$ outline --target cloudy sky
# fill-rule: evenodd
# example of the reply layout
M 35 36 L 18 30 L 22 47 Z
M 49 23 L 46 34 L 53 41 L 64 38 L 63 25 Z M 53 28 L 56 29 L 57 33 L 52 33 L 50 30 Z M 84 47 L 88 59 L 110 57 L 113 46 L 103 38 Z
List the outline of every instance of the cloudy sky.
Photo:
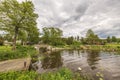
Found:
M 37 25 L 41 31 L 43 27 L 50 27 L 52 26 L 57 27 L 63 30 L 64 36 L 71 36 L 71 35 L 75 36 L 79 35 L 80 36 L 85 36 L 86 31 L 89 29 L 91 29 L 97 34 L 101 37 L 103 38 L 109 35 L 111 36 L 115 35 L 114 36 L 120 37 L 120 0 L 32 0 L 35 6 L 35 11 L 39 16 L 38 20 L 37 21 L 38 24 Z

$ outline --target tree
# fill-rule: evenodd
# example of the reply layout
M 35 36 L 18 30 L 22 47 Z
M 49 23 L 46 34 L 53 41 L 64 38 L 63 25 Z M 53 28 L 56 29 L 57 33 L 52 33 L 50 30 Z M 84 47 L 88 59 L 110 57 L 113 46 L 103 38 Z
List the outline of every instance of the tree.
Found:
M 78 35 L 77 37 L 77 41 L 81 40 L 80 39 Z
M 100 40 L 98 36 L 99 35 L 94 34 L 94 33 L 90 28 L 87 32 L 86 37 L 86 43 L 89 44 L 100 44 Z
M 114 36 L 112 36 L 112 42 L 117 42 L 117 38 Z
M 110 43 L 111 41 L 110 36 L 107 37 L 107 42 Z
M 66 42 L 68 46 L 69 45 L 73 44 L 74 40 L 73 36 L 69 37 L 68 38 Z
M 89 29 L 86 34 L 86 37 L 89 38 L 93 37 L 95 35 L 93 31 L 90 29 Z
M 82 44 L 86 44 L 85 38 L 81 37 L 81 39 L 80 40 Z
M 40 34 L 38 29 L 36 28 L 38 27 L 33 27 L 35 28 L 30 28 L 29 32 L 28 33 L 27 41 L 31 44 L 37 44 L 39 41 L 39 34 Z
M 31 26 L 35 26 L 36 24 L 36 20 L 38 16 L 35 12 L 34 14 L 34 6 L 32 2 L 31 1 L 27 1 L 27 0 L 24 2 L 20 3 L 16 0 L 2 0 L 0 4 L 0 27 L 1 25 L 0 29 L 5 31 L 9 33 L 9 34 L 13 34 L 14 37 L 13 42 L 13 48 L 15 51 L 16 47 L 16 42 L 18 35 L 19 31 L 21 30 L 25 30 L 25 31 L 29 28 L 31 28 Z
M 21 44 L 24 45 L 25 45 L 27 41 L 28 33 L 26 31 L 22 30 L 20 30 L 18 34 L 18 39 L 21 40 Z
M 5 34 L 4 39 L 5 40 L 10 41 L 8 42 L 12 42 L 12 35 L 10 34 Z
M 43 38 L 42 36 L 43 43 L 48 44 L 54 45 L 54 46 L 58 45 L 62 45 L 63 44 L 62 41 L 61 37 L 63 33 L 61 32 L 63 31 L 58 28 L 50 27 L 44 27 L 43 30 Z

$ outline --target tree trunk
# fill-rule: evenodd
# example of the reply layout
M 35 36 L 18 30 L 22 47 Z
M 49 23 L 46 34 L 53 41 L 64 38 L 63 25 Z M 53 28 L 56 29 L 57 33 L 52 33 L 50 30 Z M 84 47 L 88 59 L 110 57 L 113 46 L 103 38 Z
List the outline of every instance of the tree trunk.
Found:
M 18 27 L 15 27 L 15 30 L 13 43 L 13 50 L 16 50 L 16 41 L 18 33 Z

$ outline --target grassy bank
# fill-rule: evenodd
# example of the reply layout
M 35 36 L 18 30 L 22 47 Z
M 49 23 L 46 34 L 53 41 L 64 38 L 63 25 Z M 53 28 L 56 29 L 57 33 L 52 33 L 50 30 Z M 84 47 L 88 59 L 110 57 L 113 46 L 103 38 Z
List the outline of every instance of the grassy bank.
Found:
M 93 50 L 97 50 L 110 51 L 120 51 L 120 45 L 112 45 L 109 44 L 105 45 L 91 45 L 83 46 L 87 49 Z
M 22 58 L 30 56 L 32 57 L 32 56 L 36 55 L 37 52 L 36 51 L 33 47 L 29 46 L 17 46 L 17 49 L 14 51 L 12 50 L 10 46 L 0 46 L 0 61 L 2 61 L 12 59 Z
M 28 71 L 14 72 L 0 73 L 0 80 L 90 80 L 88 79 L 77 74 L 73 74 L 69 69 L 63 68 L 61 69 L 56 72 L 52 72 L 40 74 L 38 74 L 34 71 Z
M 36 72 L 32 71 L 22 71 L 18 72 L 13 71 L 5 73 L 0 73 L 0 80 L 36 80 L 38 74 Z
M 109 51 L 120 51 L 120 44 L 107 44 L 105 45 L 71 45 L 57 46 L 52 46 L 52 50 L 62 50 L 71 49 L 75 49 L 88 50 L 96 50 Z

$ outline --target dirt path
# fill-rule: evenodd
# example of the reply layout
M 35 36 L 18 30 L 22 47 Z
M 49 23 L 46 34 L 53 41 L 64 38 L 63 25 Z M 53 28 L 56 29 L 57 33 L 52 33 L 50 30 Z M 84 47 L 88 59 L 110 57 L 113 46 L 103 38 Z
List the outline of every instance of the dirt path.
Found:
M 29 67 L 31 60 L 30 58 L 26 58 L 22 59 L 16 59 L 4 61 L 0 62 L 0 72 L 4 72 L 14 70 L 14 71 L 27 70 Z M 26 68 L 25 66 L 26 64 Z

